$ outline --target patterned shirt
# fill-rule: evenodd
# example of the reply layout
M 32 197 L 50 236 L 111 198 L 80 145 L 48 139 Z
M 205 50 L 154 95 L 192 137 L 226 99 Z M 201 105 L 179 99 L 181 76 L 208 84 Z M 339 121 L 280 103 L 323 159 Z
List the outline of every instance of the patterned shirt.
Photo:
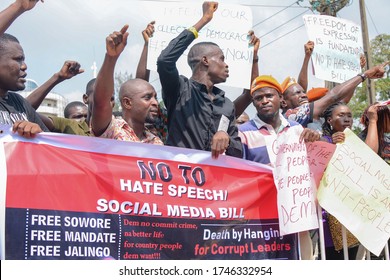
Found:
M 151 144 L 164 145 L 160 138 L 151 133 L 149 130 L 145 129 L 143 133 L 144 138 L 139 139 L 132 128 L 128 124 L 125 120 L 121 119 L 113 118 L 111 122 L 105 131 L 100 137 L 118 140 L 134 142 L 148 143 Z
M 313 122 L 313 118 L 314 104 L 313 102 L 309 103 L 308 103 L 300 105 L 300 106 L 293 109 L 288 109 L 284 114 L 285 118 L 289 119 L 288 120 L 297 122 L 303 126 L 303 127 L 307 127 L 308 124 Z

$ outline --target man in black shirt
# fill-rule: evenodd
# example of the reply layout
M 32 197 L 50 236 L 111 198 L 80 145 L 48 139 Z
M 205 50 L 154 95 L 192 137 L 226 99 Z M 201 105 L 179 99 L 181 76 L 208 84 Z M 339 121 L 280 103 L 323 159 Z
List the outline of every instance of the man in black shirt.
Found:
M 41 120 L 39 116 L 28 102 L 19 94 L 12 92 L 22 90 L 25 88 L 27 64 L 24 61 L 25 59 L 23 50 L 18 40 L 10 34 L 5 33 L 0 36 L 0 124 L 16 125 L 17 127 L 14 126 L 14 130 L 16 130 L 23 135 L 24 134 L 21 130 L 29 129 L 31 130 L 26 132 L 26 136 L 33 132 L 31 129 L 37 130 L 36 126 L 29 124 L 28 126 L 26 122 L 32 122 L 38 124 L 43 131 L 48 131 L 48 130 Z
M 176 67 L 176 62 L 183 53 L 196 37 L 198 33 L 205 25 L 211 21 L 218 6 L 218 2 L 203 2 L 203 16 L 196 24 L 187 30 L 185 30 L 169 43 L 168 47 L 162 51 L 157 61 L 157 68 L 162 86 L 162 97 L 168 113 L 168 132 L 167 145 L 210 151 L 215 159 L 222 153 L 241 158 L 242 154 L 242 146 L 235 123 L 235 109 L 233 103 L 225 96 L 225 92 L 213 85 L 225 82 L 229 75 L 228 65 L 224 62 L 224 55 L 221 49 L 216 44 L 208 42 L 198 43 L 191 48 L 188 55 L 188 63 L 193 71 L 190 79 L 180 76 Z

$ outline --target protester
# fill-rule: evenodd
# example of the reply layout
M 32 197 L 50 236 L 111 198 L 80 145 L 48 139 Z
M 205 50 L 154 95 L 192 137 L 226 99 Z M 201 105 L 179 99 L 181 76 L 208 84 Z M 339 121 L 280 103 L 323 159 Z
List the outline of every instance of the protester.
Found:
M 145 126 L 145 122 L 152 122 L 157 115 L 158 109 L 156 93 L 152 85 L 141 79 L 135 79 L 129 80 L 122 84 L 120 88 L 119 94 L 122 110 L 122 119 L 113 118 L 113 109 L 110 103 L 111 98 L 114 91 L 114 71 L 117 60 L 127 44 L 128 32 L 127 33 L 128 25 L 125 25 L 121 30 L 111 33 L 106 39 L 106 54 L 101 68 L 96 79 L 95 90 L 93 97 L 92 119 L 91 123 L 93 132 L 95 136 L 120 140 L 156 144 L 163 144 L 160 138 L 151 133 Z
M 264 164 L 275 165 L 270 159 L 267 149 L 267 144 L 266 137 L 272 137 L 275 139 L 282 134 L 287 132 L 289 128 L 300 124 L 286 120 L 282 115 L 280 111 L 281 101 L 283 98 L 281 94 L 282 89 L 279 83 L 271 76 L 264 75 L 258 77 L 252 82 L 251 93 L 253 97 L 253 104 L 257 111 L 256 116 L 251 120 L 239 126 L 239 133 L 243 146 L 243 158 L 249 160 Z M 300 232 L 301 252 L 303 259 L 312 259 L 312 244 L 308 231 Z M 307 141 L 312 142 L 320 139 L 320 134 L 306 127 L 300 135 L 300 141 Z
M 356 88 L 359 84 L 367 79 L 375 79 L 382 78 L 385 72 L 384 67 L 389 63 L 387 62 L 367 70 L 360 74 L 333 88 L 321 98 L 313 102 L 309 102 L 306 94 L 301 85 L 300 85 L 291 77 L 286 78 L 282 84 L 283 96 L 285 101 L 284 114 L 288 119 L 296 121 L 305 127 L 314 120 L 318 120 L 322 115 L 325 109 L 332 104 L 339 101 L 346 100 L 348 101 L 352 96 Z
M 43 131 L 49 131 L 43 123 L 34 109 L 22 96 L 12 91 L 19 91 L 25 88 L 27 66 L 25 62 L 25 58 L 23 50 L 17 38 L 9 34 L 5 33 L 0 36 L 0 124 L 6 124 L 13 125 L 18 121 L 28 121 L 38 124 Z M 18 124 L 18 132 L 23 128 L 28 129 L 32 127 Z
M 150 74 L 150 70 L 147 69 L 147 60 L 149 40 L 153 35 L 155 30 L 154 25 L 156 21 L 151 21 L 142 32 L 142 36 L 144 40 L 144 45 L 137 68 L 136 73 L 136 78 L 142 79 L 149 82 Z M 165 145 L 168 132 L 167 115 L 167 111 L 165 107 L 164 102 L 161 100 L 158 104 L 158 115 L 155 119 L 153 123 L 147 123 L 146 126 L 151 132 L 159 137 Z
M 218 6 L 218 2 L 203 2 L 203 14 L 200 20 L 193 26 L 184 30 L 174 39 L 170 42 L 167 48 L 163 50 L 157 61 L 157 68 L 162 86 L 162 96 L 168 112 L 168 135 L 167 144 L 171 146 L 182 147 L 210 151 L 214 159 L 223 154 L 238 157 L 242 157 L 242 147 L 235 123 L 235 109 L 233 103 L 226 97 L 224 92 L 214 85 L 225 82 L 229 75 L 228 66 L 225 62 L 223 53 L 219 46 L 210 42 L 203 42 L 193 45 L 189 52 L 187 61 L 192 70 L 192 75 L 190 79 L 180 75 L 176 67 L 176 62 L 187 48 L 198 36 L 198 32 L 211 21 Z
M 47 131 L 47 129 L 41 121 L 33 108 L 25 101 L 23 97 L 16 93 L 12 92 L 25 89 L 25 79 L 27 67 L 24 61 L 24 52 L 17 38 L 9 34 L 4 33 L 14 21 L 18 17 L 25 12 L 34 8 L 38 1 L 21 0 L 17 0 L 7 8 L 0 12 L 0 124 L 6 124 L 13 125 L 13 131 L 19 133 L 19 135 L 29 138 L 42 131 Z
M 280 84 L 271 76 L 263 75 L 258 77 L 253 81 L 251 91 L 253 98 L 253 104 L 257 111 L 256 116 L 252 119 L 244 124 L 239 126 L 239 135 L 241 139 L 243 147 L 243 156 L 245 159 L 254 161 L 265 164 L 271 164 L 270 159 L 267 151 L 265 139 L 266 135 L 272 135 L 276 138 L 279 135 L 286 132 L 290 127 L 298 125 L 298 123 L 285 119 L 280 111 L 280 104 L 283 97 L 281 94 L 282 90 Z M 318 132 L 308 129 L 304 129 L 301 135 L 301 141 L 308 141 L 312 142 L 320 139 L 320 135 Z
M 88 107 L 82 102 L 78 101 L 74 101 L 67 104 L 64 110 L 64 117 L 68 119 L 72 119 L 74 120 L 81 121 L 87 118 L 88 114 Z

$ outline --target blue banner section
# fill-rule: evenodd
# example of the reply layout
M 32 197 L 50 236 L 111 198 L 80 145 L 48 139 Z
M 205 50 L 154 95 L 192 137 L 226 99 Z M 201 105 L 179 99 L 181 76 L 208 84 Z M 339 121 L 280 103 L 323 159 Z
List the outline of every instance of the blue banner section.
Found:
M 144 217 L 110 214 L 87 213 L 45 210 L 8 208 L 6 212 L 6 259 L 24 259 L 33 260 L 62 259 L 77 260 L 112 259 L 133 260 L 145 259 L 164 260 L 175 259 L 179 260 L 200 259 L 298 259 L 297 235 L 279 236 L 278 220 L 270 220 L 262 221 L 258 220 L 226 221 L 222 222 L 206 220 L 196 220 Z

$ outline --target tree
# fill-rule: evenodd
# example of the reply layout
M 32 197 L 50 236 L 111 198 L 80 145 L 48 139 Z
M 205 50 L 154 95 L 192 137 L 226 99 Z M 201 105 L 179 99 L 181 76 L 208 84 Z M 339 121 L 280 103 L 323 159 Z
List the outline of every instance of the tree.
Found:
M 384 34 L 380 34 L 373 39 L 370 43 L 371 48 L 373 65 L 377 65 L 385 62 L 390 60 L 390 35 Z M 367 88 L 364 83 L 363 86 L 358 88 L 355 93 L 348 105 L 351 109 L 353 116 L 354 120 L 359 120 L 363 112 L 368 105 L 367 92 Z M 384 101 L 390 99 L 390 70 L 387 66 L 387 73 L 385 77 L 376 81 L 375 87 L 377 94 L 377 101 Z M 355 132 L 359 132 L 360 128 L 358 127 L 354 129 Z

